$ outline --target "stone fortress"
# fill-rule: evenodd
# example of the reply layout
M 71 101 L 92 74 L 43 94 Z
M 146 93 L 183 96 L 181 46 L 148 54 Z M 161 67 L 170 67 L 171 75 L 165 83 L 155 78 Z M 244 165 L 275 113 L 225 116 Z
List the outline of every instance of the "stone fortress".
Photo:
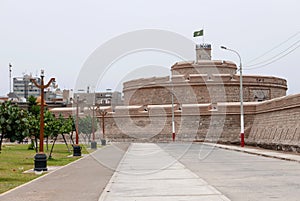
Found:
M 196 48 L 197 62 L 176 62 L 171 68 L 172 76 L 153 78 L 149 78 L 133 80 L 125 83 L 123 89 L 125 102 L 129 105 L 146 105 L 171 104 L 171 90 L 175 91 L 178 96 L 185 96 L 182 100 L 181 104 L 196 103 L 239 102 L 239 89 L 240 91 L 239 75 L 237 75 L 237 67 L 233 62 L 218 60 L 211 60 L 211 45 L 207 44 L 203 45 L 197 45 Z M 286 80 L 280 78 L 267 76 L 263 76 L 243 75 L 244 101 L 249 102 L 265 101 L 286 95 L 287 85 Z M 193 94 L 186 94 L 189 92 Z
M 196 61 L 183 61 L 175 63 L 171 68 L 171 76 L 161 77 L 144 78 L 123 82 L 124 106 L 114 105 L 104 108 L 108 113 L 105 117 L 105 138 L 114 141 L 172 141 L 172 118 L 174 114 L 176 141 L 203 141 L 238 144 L 240 140 L 240 85 L 237 65 L 231 61 L 211 60 L 211 44 L 206 44 L 196 45 Z M 245 124 L 245 144 L 281 150 L 300 151 L 300 94 L 286 96 L 287 83 L 285 79 L 271 76 L 249 75 L 243 75 L 244 114 Z M 99 114 L 98 118 L 103 118 Z

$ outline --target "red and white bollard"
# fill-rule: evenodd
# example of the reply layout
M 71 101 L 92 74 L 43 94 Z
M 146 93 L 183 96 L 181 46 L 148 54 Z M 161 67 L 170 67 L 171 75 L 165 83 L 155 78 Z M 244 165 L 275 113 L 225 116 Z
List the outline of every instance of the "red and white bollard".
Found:
M 243 147 L 244 147 L 245 143 L 244 138 L 244 133 L 242 133 L 240 134 L 241 142 L 240 146 Z

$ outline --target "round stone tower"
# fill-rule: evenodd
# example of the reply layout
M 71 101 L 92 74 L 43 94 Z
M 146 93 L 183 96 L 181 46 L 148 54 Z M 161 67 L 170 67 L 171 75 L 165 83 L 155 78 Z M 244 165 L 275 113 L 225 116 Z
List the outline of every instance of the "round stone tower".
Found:
M 205 103 L 228 102 L 239 102 L 239 76 L 237 73 L 237 66 L 233 62 L 221 60 L 211 60 L 211 44 L 202 44 L 200 45 L 196 45 L 196 61 L 184 62 L 176 62 L 171 68 L 172 76 L 145 78 L 133 80 L 124 83 L 123 91 L 124 93 L 124 103 L 128 105 L 150 105 L 171 104 L 171 93 L 175 94 L 175 102 L 182 104 L 189 103 Z M 285 79 L 269 76 L 243 75 L 243 92 L 245 102 L 263 101 L 286 95 L 287 83 Z

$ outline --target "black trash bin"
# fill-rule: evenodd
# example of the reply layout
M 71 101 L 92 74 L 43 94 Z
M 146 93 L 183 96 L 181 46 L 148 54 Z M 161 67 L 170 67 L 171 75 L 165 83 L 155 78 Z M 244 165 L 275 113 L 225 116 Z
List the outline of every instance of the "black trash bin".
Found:
M 47 171 L 47 157 L 45 153 L 37 153 L 34 157 L 34 171 Z
M 97 149 L 97 142 L 96 141 L 92 141 L 91 144 L 91 149 Z
M 81 146 L 79 145 L 73 145 L 73 156 L 81 156 Z

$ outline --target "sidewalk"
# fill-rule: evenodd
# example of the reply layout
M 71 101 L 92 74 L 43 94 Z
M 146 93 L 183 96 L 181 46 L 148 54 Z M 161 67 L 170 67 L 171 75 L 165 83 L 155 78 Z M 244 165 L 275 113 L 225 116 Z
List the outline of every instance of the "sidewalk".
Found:
M 28 183 L 0 195 L 0 200 L 3 201 L 81 201 L 85 200 L 89 201 L 93 201 L 97 200 L 110 179 L 128 147 L 128 144 L 118 143 L 120 144 L 113 144 L 100 149 L 74 162 L 55 171 L 51 172 Z
M 173 200 L 190 201 L 203 200 L 216 201 L 229 200 L 226 196 L 183 165 L 156 144 L 150 143 L 132 143 L 131 145 L 123 143 L 115 143 L 100 149 L 93 153 L 57 170 L 49 173 L 30 182 L 0 195 L 0 201 L 80 201 L 84 200 L 91 201 L 153 201 L 160 200 L 169 201 Z M 207 143 L 204 144 L 230 150 L 239 151 L 247 153 L 300 162 L 300 155 L 279 152 L 255 148 L 244 147 Z
M 238 151 L 246 153 L 258 155 L 266 157 L 277 158 L 277 159 L 293 161 L 300 162 L 300 155 L 294 154 L 287 152 L 281 152 L 273 150 L 270 150 L 258 148 L 241 147 L 232 145 L 215 144 L 211 143 L 203 143 L 203 144 L 216 147 L 225 149 L 230 150 Z
M 120 163 L 117 170 L 112 177 L 109 183 L 98 200 L 101 201 L 155 201 L 159 200 L 170 201 L 200 201 L 228 201 L 229 199 L 216 189 L 180 163 L 157 145 L 152 143 L 132 143 L 126 154 Z

